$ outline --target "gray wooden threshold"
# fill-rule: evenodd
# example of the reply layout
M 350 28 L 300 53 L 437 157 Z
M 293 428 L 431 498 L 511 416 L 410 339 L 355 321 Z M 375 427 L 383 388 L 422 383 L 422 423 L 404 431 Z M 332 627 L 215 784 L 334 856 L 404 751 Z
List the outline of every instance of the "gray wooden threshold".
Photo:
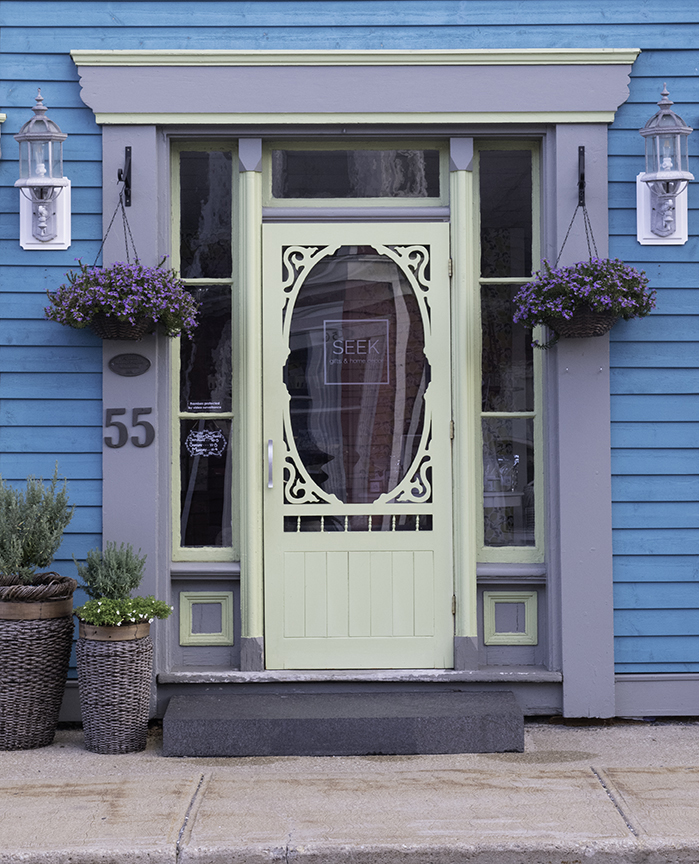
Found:
M 492 683 L 561 683 L 563 673 L 536 667 L 507 667 L 485 668 L 473 670 L 428 669 L 376 670 L 284 670 L 246 671 L 230 669 L 217 669 L 209 667 L 182 667 L 159 673 L 157 679 L 159 684 L 261 683 L 358 682 L 451 683 L 473 682 Z

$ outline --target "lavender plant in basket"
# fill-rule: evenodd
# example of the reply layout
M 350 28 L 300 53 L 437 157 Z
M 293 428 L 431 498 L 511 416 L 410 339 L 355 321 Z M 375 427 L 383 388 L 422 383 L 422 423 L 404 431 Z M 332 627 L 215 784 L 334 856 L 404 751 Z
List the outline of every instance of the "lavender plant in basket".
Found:
M 147 267 L 138 261 L 132 263 L 116 262 L 106 267 L 88 266 L 79 261 L 79 270 L 66 273 L 68 281 L 53 292 L 47 292 L 51 305 L 45 309 L 46 319 L 78 329 L 91 327 L 103 338 L 138 338 L 158 327 L 168 336 L 175 337 L 183 333 L 190 339 L 197 324 L 197 303 L 175 271 L 163 267 L 164 260 L 156 267 Z M 136 327 L 138 335 L 130 335 Z
M 533 281 L 524 284 L 514 298 L 516 308 L 512 320 L 530 329 L 544 323 L 556 333 L 555 339 L 544 345 L 534 341 L 536 347 L 550 347 L 560 336 L 581 337 L 600 335 L 610 329 L 619 318 L 628 319 L 647 316 L 655 306 L 656 292 L 648 287 L 649 280 L 646 274 L 617 259 L 592 258 L 569 266 L 553 267 L 545 258 Z

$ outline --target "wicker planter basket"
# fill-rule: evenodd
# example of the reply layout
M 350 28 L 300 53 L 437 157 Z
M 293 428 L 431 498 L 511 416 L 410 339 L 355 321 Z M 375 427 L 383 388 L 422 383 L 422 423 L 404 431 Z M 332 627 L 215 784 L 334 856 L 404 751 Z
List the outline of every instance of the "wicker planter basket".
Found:
M 89 325 L 94 333 L 101 338 L 107 340 L 139 340 L 153 329 L 153 321 L 147 318 L 138 319 L 135 324 L 102 314 L 96 314 Z
M 145 750 L 149 715 L 153 658 L 153 644 L 149 634 L 149 624 L 137 625 L 139 629 L 128 627 L 92 627 L 81 622 L 76 651 L 80 701 L 86 750 L 103 754 L 118 754 Z
M 77 584 L 75 580 L 48 573 L 35 578 L 35 585 L 0 584 L 0 750 L 21 750 L 47 746 L 53 741 L 65 688 L 73 636 L 72 596 Z
M 546 319 L 546 325 L 564 338 L 582 338 L 600 336 L 608 332 L 615 324 L 619 316 L 613 312 L 603 312 L 586 309 L 577 309 L 572 319 L 567 319 L 560 317 Z

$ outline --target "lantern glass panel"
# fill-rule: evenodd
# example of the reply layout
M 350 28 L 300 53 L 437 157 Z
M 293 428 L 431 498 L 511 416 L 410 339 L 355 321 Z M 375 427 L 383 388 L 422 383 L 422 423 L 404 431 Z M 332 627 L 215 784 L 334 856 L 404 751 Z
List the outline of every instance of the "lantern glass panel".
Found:
M 50 169 L 49 150 L 49 144 L 45 141 L 32 141 L 30 144 L 30 176 L 33 178 L 40 178 L 44 177 L 48 174 Z
M 663 135 L 660 142 L 661 150 L 660 156 L 661 158 L 660 164 L 661 170 L 666 171 L 678 170 L 677 158 L 679 149 L 679 136 L 671 135 Z
M 646 173 L 657 173 L 660 169 L 660 162 L 658 144 L 658 138 L 655 136 L 650 136 L 645 139 L 646 147 Z
M 30 176 L 30 147 L 29 142 L 23 141 L 19 145 L 20 175 L 20 179 L 28 179 Z
M 50 164 L 51 168 L 50 173 L 53 178 L 63 178 L 62 155 L 62 142 L 50 142 Z

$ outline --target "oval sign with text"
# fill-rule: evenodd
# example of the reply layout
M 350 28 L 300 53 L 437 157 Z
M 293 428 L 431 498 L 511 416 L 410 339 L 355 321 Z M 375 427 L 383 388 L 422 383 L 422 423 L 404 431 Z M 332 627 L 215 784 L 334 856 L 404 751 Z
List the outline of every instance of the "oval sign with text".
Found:
M 149 360 L 145 356 L 134 353 L 125 353 L 114 356 L 108 363 L 109 368 L 115 373 L 124 377 L 135 377 L 143 374 L 150 368 L 151 364 Z

